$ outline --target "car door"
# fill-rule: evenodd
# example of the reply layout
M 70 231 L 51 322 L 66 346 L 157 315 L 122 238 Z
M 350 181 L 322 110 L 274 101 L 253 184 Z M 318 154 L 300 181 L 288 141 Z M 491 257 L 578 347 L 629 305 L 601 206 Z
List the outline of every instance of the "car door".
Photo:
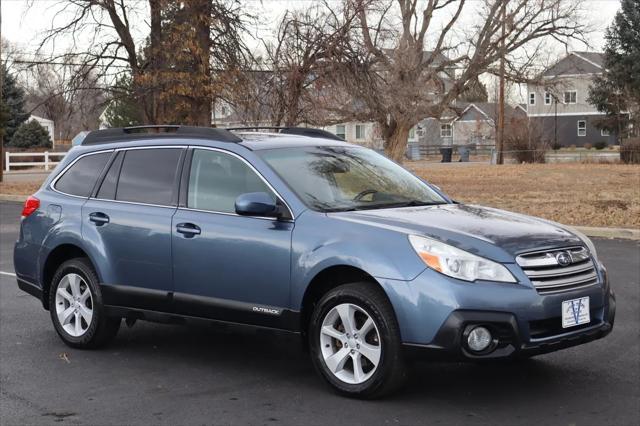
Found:
M 104 302 L 110 305 L 125 306 L 162 311 L 170 311 L 170 294 L 173 289 L 171 257 L 171 221 L 177 205 L 177 187 L 179 179 L 179 169 L 185 149 L 177 147 L 157 147 L 119 151 L 110 166 L 100 186 L 83 207 L 83 238 L 91 247 L 100 265 Z
M 271 218 L 239 216 L 235 212 L 235 200 L 241 194 L 253 192 L 265 192 L 278 199 L 276 192 L 248 162 L 235 154 L 215 149 L 195 148 L 186 163 L 181 188 L 181 204 L 173 218 L 173 262 L 175 290 L 174 299 L 177 312 L 184 314 L 237 322 L 288 328 L 293 313 L 286 308 L 289 304 L 291 234 L 294 224 L 291 220 L 279 220 Z

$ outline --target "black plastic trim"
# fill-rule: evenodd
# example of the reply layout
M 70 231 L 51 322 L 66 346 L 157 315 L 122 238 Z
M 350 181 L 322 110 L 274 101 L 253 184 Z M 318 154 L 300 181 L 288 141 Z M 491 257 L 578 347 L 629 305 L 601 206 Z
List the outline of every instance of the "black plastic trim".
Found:
M 151 125 L 147 126 L 141 126 L 98 130 L 90 132 L 82 141 L 81 145 L 94 145 L 135 140 L 174 138 L 178 137 L 196 139 L 205 139 L 223 142 L 239 143 L 243 140 L 226 129 L 203 127 L 172 125 Z
M 296 332 L 300 332 L 300 312 L 284 308 L 188 294 L 148 289 L 130 286 L 112 285 L 101 284 L 101 288 L 104 304 L 108 306 L 111 312 L 118 312 L 119 316 L 155 321 L 154 317 L 159 315 L 166 317 L 157 320 L 163 322 L 167 320 L 174 322 L 179 318 L 195 318 L 264 327 Z M 154 312 L 153 315 L 140 316 L 140 311 Z
M 121 306 L 135 308 L 164 311 L 170 312 L 172 306 L 171 299 L 171 294 L 169 291 L 159 290 L 130 286 L 100 284 L 104 304 L 107 305 Z
M 43 293 L 42 288 L 32 283 L 20 278 L 17 278 L 17 282 L 19 289 L 37 298 L 42 302 L 42 297 Z

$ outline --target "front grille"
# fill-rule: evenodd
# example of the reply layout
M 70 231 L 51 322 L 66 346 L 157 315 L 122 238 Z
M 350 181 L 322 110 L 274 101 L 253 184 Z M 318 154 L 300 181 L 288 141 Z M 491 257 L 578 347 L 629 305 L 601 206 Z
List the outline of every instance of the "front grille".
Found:
M 597 284 L 598 278 L 594 264 L 587 249 L 583 247 L 570 247 L 567 248 L 533 252 L 520 255 L 516 258 L 518 264 L 529 278 L 538 292 L 542 294 L 547 294 L 572 290 Z

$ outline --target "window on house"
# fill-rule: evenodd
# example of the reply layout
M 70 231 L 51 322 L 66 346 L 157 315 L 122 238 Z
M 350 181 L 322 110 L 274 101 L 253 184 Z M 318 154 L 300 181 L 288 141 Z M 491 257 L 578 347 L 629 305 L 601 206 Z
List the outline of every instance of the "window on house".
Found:
M 221 114 L 222 116 L 226 116 L 227 114 L 227 107 L 225 106 L 221 106 Z
M 452 125 L 450 124 L 442 124 L 441 127 L 440 131 L 441 137 L 452 137 Z
M 532 92 L 529 95 L 529 105 L 535 105 L 536 103 L 536 94 Z
M 545 91 L 544 100 L 545 105 L 551 105 L 552 101 L 552 97 L 551 93 Z
M 601 136 L 605 137 L 609 137 L 610 135 L 610 131 L 607 129 L 601 129 Z
M 415 128 L 411 128 L 409 132 L 409 139 L 415 139 Z
M 586 121 L 584 120 L 579 120 L 577 123 L 577 136 L 582 137 L 586 136 L 587 132 L 586 125 Z
M 336 125 L 336 135 L 344 140 L 346 140 L 346 130 L 345 125 Z
M 361 124 L 357 124 L 355 127 L 355 136 L 357 140 L 361 140 L 365 138 L 365 126 Z
M 577 91 L 565 91 L 564 94 L 564 103 L 567 104 L 576 104 L 577 102 Z

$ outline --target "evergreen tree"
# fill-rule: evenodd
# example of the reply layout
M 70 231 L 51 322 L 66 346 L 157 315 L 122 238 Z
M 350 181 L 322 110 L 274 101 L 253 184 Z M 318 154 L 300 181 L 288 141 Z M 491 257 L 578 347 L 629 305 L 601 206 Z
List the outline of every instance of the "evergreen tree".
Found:
M 640 41 L 640 0 L 622 0 L 621 9 L 617 14 L 612 25 L 607 29 L 604 57 L 604 74 L 595 78 L 590 90 L 589 101 L 601 111 L 607 113 L 607 119 L 600 122 L 600 127 L 616 131 L 620 128 L 626 128 L 629 117 L 636 122 L 635 126 L 636 130 L 640 122 L 638 116 L 640 112 Z M 619 115 L 627 111 L 630 115 Z
M 20 125 L 20 126 L 15 132 L 11 140 L 7 145 L 20 148 L 24 148 L 41 147 L 50 148 L 52 144 L 50 136 L 47 130 L 35 120 L 32 120 Z
M 139 103 L 135 97 L 132 85 L 132 78 L 128 75 L 124 75 L 119 77 L 113 89 L 115 93 L 112 97 L 104 113 L 104 124 L 110 127 L 126 127 L 140 125 L 144 123 L 143 112 L 139 107 Z
M 10 141 L 19 126 L 26 121 L 29 116 L 25 111 L 25 94 L 23 89 L 19 87 L 13 75 L 9 73 L 4 63 L 2 71 L 4 76 L 2 91 L 2 105 L 0 108 L 2 111 L 0 123 L 4 137 L 5 145 Z

